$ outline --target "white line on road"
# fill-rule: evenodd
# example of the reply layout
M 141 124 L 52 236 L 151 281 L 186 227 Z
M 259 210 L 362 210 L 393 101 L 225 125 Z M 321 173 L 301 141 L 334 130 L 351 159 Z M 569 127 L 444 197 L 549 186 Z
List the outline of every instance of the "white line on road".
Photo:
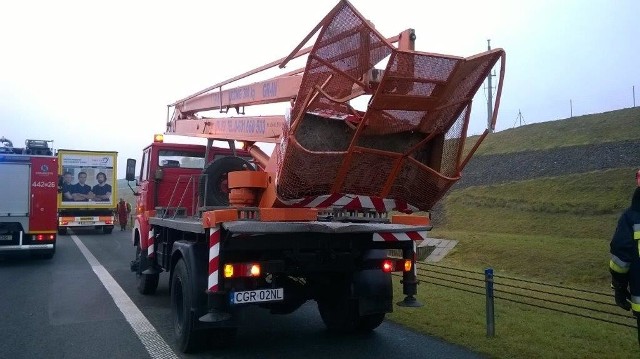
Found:
M 112 297 L 115 303 L 122 313 L 150 355 L 154 359 L 167 359 L 178 358 L 169 346 L 159 334 L 153 326 L 136 306 L 114 279 L 92 254 L 76 235 L 71 235 L 71 237 L 85 257 L 100 280 Z

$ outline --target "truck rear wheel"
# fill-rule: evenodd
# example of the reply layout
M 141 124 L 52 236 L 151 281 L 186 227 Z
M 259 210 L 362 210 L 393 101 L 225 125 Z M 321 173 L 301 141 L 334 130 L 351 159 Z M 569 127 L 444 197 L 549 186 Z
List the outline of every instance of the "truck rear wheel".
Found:
M 352 281 L 346 278 L 335 278 L 332 283 L 325 288 L 325 293 L 329 293 L 317 299 L 318 309 L 323 322 L 329 331 L 341 333 L 360 332 L 365 332 L 370 331 L 378 327 L 384 320 L 386 314 L 385 312 L 360 315 L 359 300 L 351 296 Z
M 196 299 L 192 290 L 193 283 L 183 259 L 180 259 L 175 266 L 171 284 L 171 306 L 174 329 L 174 333 L 179 349 L 183 352 L 191 352 L 201 348 L 203 341 L 202 332 L 198 332 L 195 328 L 195 319 L 191 310 L 193 303 Z
M 145 274 L 141 273 L 147 268 L 147 258 L 146 254 L 143 254 L 139 245 L 136 248 L 136 260 L 138 264 L 137 271 L 136 269 L 137 287 L 139 293 L 145 295 L 154 294 L 158 286 L 159 278 L 159 274 Z
M 54 246 L 52 249 L 40 250 L 36 252 L 32 252 L 32 256 L 36 258 L 49 260 L 52 259 L 55 253 L 55 244 L 54 242 Z
M 378 327 L 385 320 L 385 313 L 379 313 L 364 315 L 359 315 L 359 310 L 357 300 L 353 299 L 345 300 L 340 300 L 327 299 L 318 301 L 318 309 L 323 322 L 329 331 L 341 333 L 360 332 L 368 332 Z
M 111 234 L 113 230 L 113 226 L 103 226 L 102 229 L 103 233 L 106 234 Z
M 66 235 L 67 233 L 67 228 L 65 227 L 58 227 L 58 234 L 61 235 Z

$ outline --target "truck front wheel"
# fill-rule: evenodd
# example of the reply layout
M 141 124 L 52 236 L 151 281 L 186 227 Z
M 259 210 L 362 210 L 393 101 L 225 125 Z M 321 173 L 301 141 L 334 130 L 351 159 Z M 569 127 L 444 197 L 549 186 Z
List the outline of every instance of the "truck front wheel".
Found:
M 194 327 L 194 316 L 191 310 L 192 305 L 195 300 L 191 289 L 193 284 L 185 263 L 183 259 L 179 259 L 175 267 L 171 282 L 171 306 L 174 329 L 174 333 L 179 349 L 183 352 L 191 352 L 199 348 L 202 343 L 202 333 L 198 332 Z
M 142 253 L 140 246 L 138 245 L 136 248 L 136 258 L 137 266 L 136 270 L 137 286 L 139 293 L 146 295 L 155 293 L 158 286 L 159 278 L 159 274 L 146 274 L 142 273 L 148 266 L 147 262 L 148 260 L 146 255 Z

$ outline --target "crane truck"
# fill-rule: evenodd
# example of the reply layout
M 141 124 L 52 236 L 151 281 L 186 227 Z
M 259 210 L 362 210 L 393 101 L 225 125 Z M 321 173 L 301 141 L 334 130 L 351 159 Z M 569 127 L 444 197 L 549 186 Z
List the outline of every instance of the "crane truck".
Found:
M 0 254 L 24 252 L 50 260 L 54 255 L 56 246 L 57 186 L 57 159 L 49 145 L 53 141 L 43 140 L 25 140 L 25 147 L 14 147 L 12 141 L 3 137 L 0 140 Z
M 322 321 L 329 330 L 339 332 L 375 330 L 393 308 L 392 272 L 401 274 L 403 299 L 396 304 L 411 307 L 422 305 L 417 301 L 416 243 L 425 239 L 431 227 L 428 212 L 459 178 L 467 162 L 495 124 L 504 74 L 505 52 L 497 48 L 468 58 L 415 51 L 415 30 L 409 29 L 387 39 L 347 1 L 340 1 L 288 56 L 219 83 L 169 105 L 165 132 L 144 149 L 139 170 L 135 159 L 127 159 L 126 179 L 136 182 L 137 210 L 132 237 L 136 257 L 131 263 L 139 292 L 148 296 L 157 290 L 160 273 L 168 273 L 174 334 L 180 351 L 193 351 L 204 343 L 223 343 L 234 338 L 247 306 L 259 306 L 275 314 L 291 313 L 308 301 L 316 301 Z M 467 137 L 473 96 L 498 62 L 500 66 L 494 112 L 488 128 L 474 142 Z M 251 83 L 251 79 L 282 68 L 292 60 L 306 57 L 306 66 Z M 283 115 L 252 115 L 248 111 L 279 103 L 289 107 Z M 164 140 L 172 135 L 206 139 L 206 145 L 172 143 Z M 363 98 L 367 108 L 359 111 L 353 104 Z M 271 156 L 264 151 L 265 144 L 273 146 Z M 315 34 L 315 44 L 304 48 Z

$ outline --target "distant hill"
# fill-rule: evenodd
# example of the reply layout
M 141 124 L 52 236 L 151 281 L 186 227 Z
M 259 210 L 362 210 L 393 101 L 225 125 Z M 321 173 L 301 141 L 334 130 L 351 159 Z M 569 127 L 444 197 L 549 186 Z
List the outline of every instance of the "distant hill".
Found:
M 553 214 L 555 208 L 576 207 L 573 202 L 578 195 L 587 198 L 578 205 L 593 208 L 608 208 L 605 216 L 595 214 L 590 222 L 604 228 L 598 234 L 603 235 L 611 230 L 616 214 L 628 203 L 629 195 L 635 184 L 634 173 L 640 166 L 640 108 L 630 108 L 615 111 L 523 126 L 489 135 L 463 171 L 462 178 L 436 206 L 431 213 L 435 224 L 458 228 L 472 217 L 479 223 L 501 224 L 492 228 L 505 228 L 517 218 L 528 218 L 532 228 L 549 229 L 549 221 L 559 218 Z M 564 214 L 567 224 L 574 218 L 576 227 L 580 226 L 580 210 Z M 480 197 L 493 206 L 478 205 L 478 201 L 471 199 Z M 605 193 L 610 200 L 605 206 L 601 202 Z M 541 220 L 540 212 L 549 211 L 550 215 Z M 505 212 L 497 211 L 500 206 L 510 208 Z M 542 197 L 546 198 L 542 205 L 538 200 Z M 550 197 L 545 196 L 550 193 L 555 193 Z M 501 218 L 498 222 L 492 217 Z
M 545 150 L 555 148 L 597 144 L 626 141 L 640 141 L 640 107 L 636 107 L 601 113 L 579 116 L 562 120 L 536 123 L 494 133 L 489 135 L 476 152 L 476 156 L 526 151 Z
M 538 123 L 490 134 L 480 147 L 463 172 L 463 176 L 455 188 L 479 185 L 486 185 L 525 180 L 534 178 L 556 176 L 628 167 L 640 166 L 640 107 L 637 107 L 548 122 Z

